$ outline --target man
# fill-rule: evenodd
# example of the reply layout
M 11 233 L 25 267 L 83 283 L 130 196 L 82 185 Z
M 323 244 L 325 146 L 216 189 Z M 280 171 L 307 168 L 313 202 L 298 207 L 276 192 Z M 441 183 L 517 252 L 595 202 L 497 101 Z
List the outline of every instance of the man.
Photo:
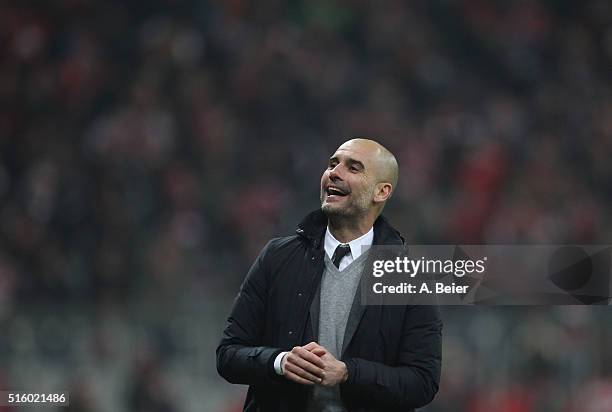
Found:
M 380 214 L 397 185 L 398 169 L 395 157 L 378 142 L 360 138 L 344 142 L 332 156 L 321 180 L 321 209 L 311 213 L 299 225 L 296 235 L 272 240 L 266 245 L 249 271 L 236 300 L 217 352 L 217 370 L 228 382 L 250 385 L 244 411 L 407 411 L 430 403 L 438 390 L 441 364 L 441 320 L 435 306 L 363 306 L 360 301 L 359 278 L 364 268 L 365 250 L 371 245 L 403 245 L 403 239 Z

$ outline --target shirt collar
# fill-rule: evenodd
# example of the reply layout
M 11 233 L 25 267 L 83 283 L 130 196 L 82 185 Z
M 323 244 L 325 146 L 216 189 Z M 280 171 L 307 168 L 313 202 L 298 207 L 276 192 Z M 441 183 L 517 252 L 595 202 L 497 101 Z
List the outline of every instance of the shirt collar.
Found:
M 373 226 L 368 232 L 358 238 L 357 238 L 347 243 L 350 246 L 352 258 L 355 260 L 368 248 L 372 245 L 374 236 Z M 336 239 L 331 233 L 328 226 L 325 235 L 324 244 L 324 248 L 327 254 L 331 259 L 337 247 L 341 242 Z

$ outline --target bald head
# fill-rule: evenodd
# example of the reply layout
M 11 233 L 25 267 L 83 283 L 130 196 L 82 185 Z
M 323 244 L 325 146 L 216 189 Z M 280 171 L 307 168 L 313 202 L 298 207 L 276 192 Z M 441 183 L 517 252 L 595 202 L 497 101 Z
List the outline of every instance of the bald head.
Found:
M 375 174 L 376 183 L 390 183 L 394 190 L 397 184 L 398 178 L 398 164 L 394 155 L 387 149 L 379 143 L 374 140 L 365 138 L 357 138 L 346 141 L 337 150 L 347 149 L 361 154 L 369 163 Z
M 357 138 L 344 142 L 330 158 L 328 165 L 321 178 L 321 210 L 329 217 L 330 227 L 334 228 L 336 236 L 345 229 L 356 236 L 364 234 L 369 230 L 391 196 L 398 179 L 398 164 L 393 154 L 379 143 L 373 140 L 365 138 Z M 352 237 L 347 235 L 347 239 Z

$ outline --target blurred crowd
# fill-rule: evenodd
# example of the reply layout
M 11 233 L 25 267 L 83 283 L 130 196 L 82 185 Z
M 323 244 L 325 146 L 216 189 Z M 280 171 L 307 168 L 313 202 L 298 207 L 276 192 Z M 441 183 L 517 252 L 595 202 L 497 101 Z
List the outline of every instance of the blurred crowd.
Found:
M 112 325 L 122 325 L 127 340 L 148 345 L 125 345 L 128 366 L 115 372 L 133 385 L 132 395 L 108 391 L 129 411 L 180 411 L 170 392 L 155 390 L 169 373 L 168 355 L 180 365 L 186 330 L 198 329 L 213 343 L 246 270 L 268 238 L 292 233 L 299 218 L 318 206 L 318 182 L 328 157 L 342 141 L 355 136 L 375 137 L 397 155 L 400 165 L 399 187 L 385 214 L 410 242 L 612 243 L 612 3 L 607 1 L 463 0 L 373 2 L 337 0 L 292 1 L 200 0 L 97 1 L 93 0 L 5 0 L 0 7 L 0 318 L 8 333 L 0 334 L 0 360 L 13 366 L 0 370 L 0 386 L 16 386 L 16 355 L 32 360 L 34 373 L 45 346 L 22 337 L 36 334 L 43 311 L 61 325 L 73 315 L 92 328 L 63 329 L 83 337 L 84 359 L 98 359 L 101 342 L 113 341 Z M 593 412 L 611 410 L 610 357 L 603 350 L 612 338 L 601 330 L 610 317 L 604 310 L 502 309 L 488 312 L 446 309 L 444 384 L 430 411 L 566 411 L 582 397 L 600 400 Z M 206 325 L 195 316 L 170 328 L 163 324 L 135 336 L 130 321 L 136 306 L 163 307 L 166 315 L 201 307 L 203 301 L 222 318 Z M 230 387 L 205 372 L 200 382 L 204 393 L 236 395 Z M 58 381 L 83 385 L 71 364 L 81 362 L 68 352 Z M 110 410 L 85 400 L 73 410 Z M 205 360 L 198 366 L 214 368 L 214 356 L 200 350 Z M 100 392 L 97 380 L 88 389 Z

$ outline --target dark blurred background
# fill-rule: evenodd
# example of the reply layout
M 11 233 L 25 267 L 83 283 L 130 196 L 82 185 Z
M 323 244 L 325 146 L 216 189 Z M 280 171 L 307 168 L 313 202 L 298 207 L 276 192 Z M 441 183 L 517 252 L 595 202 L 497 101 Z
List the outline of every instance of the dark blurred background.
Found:
M 240 411 L 245 388 L 226 383 L 216 375 L 214 351 L 236 292 L 254 257 L 270 237 L 292 234 L 301 217 L 318 206 L 319 178 L 334 148 L 352 136 L 370 136 L 391 149 L 400 160 L 400 187 L 385 213 L 410 242 L 574 243 L 612 243 L 612 4 L 608 1 L 459 0 L 378 2 L 331 0 L 296 1 L 114 0 L 1 0 L 0 17 L 0 388 L 18 390 L 71 390 L 71 411 Z M 558 411 L 612 412 L 612 315 L 608 307 L 444 308 L 445 328 L 443 375 L 440 393 L 427 411 L 503 412 Z

